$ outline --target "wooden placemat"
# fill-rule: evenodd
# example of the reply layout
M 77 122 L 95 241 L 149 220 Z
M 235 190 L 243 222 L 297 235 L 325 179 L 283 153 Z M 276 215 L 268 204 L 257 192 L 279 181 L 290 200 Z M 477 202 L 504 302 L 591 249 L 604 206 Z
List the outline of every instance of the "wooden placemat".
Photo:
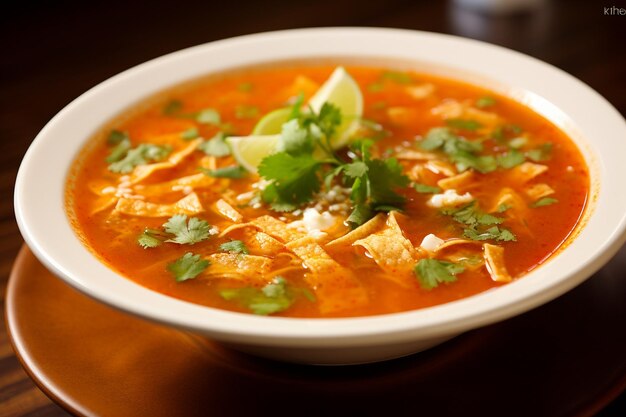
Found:
M 294 416 L 378 416 L 393 411 L 394 416 L 438 415 L 527 416 L 591 415 L 613 399 L 626 387 L 626 337 L 623 320 L 626 315 L 626 249 L 589 281 L 553 302 L 518 317 L 462 335 L 436 348 L 402 359 L 371 365 L 332 367 L 299 366 L 269 361 L 230 351 L 201 337 L 147 322 L 112 309 L 77 292 L 49 273 L 36 259 L 27 247 L 23 247 L 13 269 L 7 294 L 7 322 L 15 349 L 29 374 L 50 397 L 75 414 L 106 416 Z

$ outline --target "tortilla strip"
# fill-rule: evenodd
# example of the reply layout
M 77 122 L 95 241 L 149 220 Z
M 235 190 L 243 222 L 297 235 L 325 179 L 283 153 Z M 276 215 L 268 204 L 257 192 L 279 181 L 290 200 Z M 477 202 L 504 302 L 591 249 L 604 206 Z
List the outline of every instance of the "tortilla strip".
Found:
M 316 294 L 322 313 L 328 313 L 362 306 L 368 303 L 368 295 L 352 271 L 336 262 L 312 237 L 307 236 L 287 243 L 286 247 L 302 259 L 304 266 L 311 271 L 304 277 Z
M 479 245 L 482 243 L 479 241 L 470 240 L 466 239 L 454 238 L 445 241 L 437 247 L 434 251 L 434 252 L 438 252 L 451 247 L 453 246 L 465 244 Z
M 399 278 L 399 283 L 406 284 L 401 277 L 411 274 L 416 261 L 421 257 L 408 239 L 404 236 L 396 218 L 396 212 L 392 212 L 387 216 L 386 226 L 382 231 L 370 235 L 365 238 L 356 241 L 351 245 L 363 247 L 380 267 L 394 278 Z
M 134 190 L 138 193 L 145 196 L 156 196 L 166 194 L 171 192 L 184 191 L 188 189 L 192 190 L 210 187 L 215 182 L 215 178 L 210 177 L 202 173 L 191 175 L 160 183 L 145 185 L 135 185 Z
M 175 167 L 188 156 L 196 150 L 198 145 L 204 140 L 199 138 L 191 142 L 183 149 L 170 155 L 166 161 L 143 165 L 136 166 L 132 172 L 130 181 L 133 185 L 144 180 L 154 173 L 161 170 Z
M 275 255 L 281 251 L 285 249 L 285 245 L 280 242 L 276 239 L 269 235 L 263 232 L 254 232 L 254 236 L 246 240 L 246 245 L 252 253 L 253 252 L 258 253 L 262 255 Z
M 172 204 L 160 204 L 148 202 L 142 200 L 131 198 L 120 198 L 114 208 L 113 213 L 121 213 L 134 216 L 143 217 L 170 217 L 176 214 L 182 214 L 193 215 L 204 211 L 204 210 L 196 193 L 192 193 Z
M 206 259 L 212 263 L 207 271 L 209 275 L 216 275 L 230 278 L 234 278 L 239 276 L 243 279 L 263 280 L 265 276 L 271 272 L 274 263 L 272 259 L 264 256 L 238 254 L 232 253 L 216 253 L 209 255 Z
M 490 274 L 493 281 L 500 282 L 510 282 L 512 279 L 507 270 L 504 261 L 504 248 L 496 245 L 485 243 L 483 246 L 485 263 L 488 271 Z
M 409 124 L 419 116 L 420 112 L 417 108 L 397 106 L 387 108 L 386 113 L 391 122 L 397 125 L 402 125 Z
M 438 186 L 444 190 L 453 189 L 461 190 L 469 187 L 475 180 L 475 176 L 474 171 L 468 170 L 463 173 L 439 180 L 437 183 Z
M 244 217 L 238 211 L 223 199 L 219 199 L 215 204 L 215 208 L 218 214 L 219 214 L 235 223 L 240 223 Z
M 471 101 L 468 100 L 461 102 L 451 99 L 452 100 L 447 100 L 430 110 L 435 115 L 441 116 L 444 119 L 455 119 L 459 118 L 463 119 L 474 120 L 486 127 L 491 128 L 501 123 L 501 119 L 497 114 L 477 109 L 471 106 Z
M 373 233 L 379 229 L 384 225 L 386 217 L 385 213 L 379 213 L 374 217 L 355 229 L 340 237 L 331 241 L 324 246 L 327 248 L 335 248 L 344 245 L 352 245 L 356 241 L 365 237 Z
M 425 168 L 431 171 L 436 174 L 441 174 L 447 177 L 454 177 L 457 173 L 456 168 L 451 164 L 443 161 L 437 160 L 430 160 L 425 164 Z
M 419 85 L 409 86 L 405 87 L 405 91 L 414 99 L 419 100 L 426 98 L 432 95 L 435 90 L 435 86 L 430 83 L 424 83 Z
M 438 158 L 438 156 L 432 153 L 410 150 L 407 149 L 399 152 L 394 155 L 397 159 L 402 160 L 415 160 L 420 161 L 433 160 Z
M 548 166 L 540 164 L 529 162 L 525 162 L 513 168 L 510 172 L 511 177 L 516 181 L 521 183 L 525 183 L 529 181 L 542 174 L 548 170 Z
M 540 183 L 529 187 L 525 189 L 526 195 L 534 201 L 535 201 L 552 194 L 555 192 L 550 186 L 544 183 Z
M 501 206 L 506 206 L 507 210 L 503 213 L 509 217 L 516 218 L 521 217 L 526 211 L 527 205 L 521 196 L 511 188 L 505 187 L 499 193 L 494 204 L 488 212 L 497 212 Z
M 275 238 L 284 243 L 293 240 L 303 237 L 306 234 L 295 229 L 290 229 L 287 224 L 269 215 L 265 215 L 259 217 L 251 222 L 234 224 L 224 229 L 219 236 L 224 236 L 238 229 L 251 227 L 261 231 Z

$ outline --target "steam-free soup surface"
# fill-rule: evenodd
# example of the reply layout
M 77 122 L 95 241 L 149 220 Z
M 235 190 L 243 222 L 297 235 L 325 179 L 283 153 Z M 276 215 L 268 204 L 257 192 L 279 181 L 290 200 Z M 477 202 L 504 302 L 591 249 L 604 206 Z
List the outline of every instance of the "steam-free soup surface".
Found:
M 516 280 L 545 261 L 570 235 L 582 213 L 589 187 L 587 167 L 574 143 L 551 123 L 518 103 L 480 88 L 424 74 L 366 67 L 280 66 L 219 75 L 175 89 L 130 110 L 96 136 L 77 159 L 67 187 L 67 211 L 85 244 L 107 265 L 135 282 L 166 295 L 212 307 L 256 314 L 301 317 L 336 317 L 373 315 L 416 309 L 460 299 Z M 320 90 L 332 74 L 347 86 L 353 79 L 359 87 L 333 99 Z M 251 136 L 260 119 L 276 109 L 286 109 L 266 118 Z M 253 142 L 261 145 L 252 152 L 245 145 Z M 362 112 L 357 102 L 359 93 L 363 99 Z

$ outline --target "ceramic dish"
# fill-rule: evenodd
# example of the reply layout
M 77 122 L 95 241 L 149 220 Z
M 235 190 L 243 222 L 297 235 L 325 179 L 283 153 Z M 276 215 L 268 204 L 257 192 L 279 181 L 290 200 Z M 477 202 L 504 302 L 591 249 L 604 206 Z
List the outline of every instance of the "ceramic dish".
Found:
M 26 154 L 19 171 L 15 191 L 16 216 L 23 236 L 38 258 L 54 273 L 79 290 L 99 300 L 131 313 L 199 333 L 242 350 L 281 360 L 311 363 L 354 363 L 382 360 L 422 350 L 465 331 L 518 314 L 553 299 L 581 282 L 608 261 L 623 243 L 626 236 L 626 199 L 622 183 L 626 175 L 626 165 L 621 161 L 626 153 L 626 142 L 615 140 L 626 136 L 626 123 L 620 114 L 603 98 L 583 83 L 552 66 L 512 51 L 475 41 L 437 34 L 401 30 L 356 28 L 328 28 L 285 31 L 247 36 L 210 43 L 171 54 L 130 69 L 98 85 L 74 101 L 53 118 L 37 137 Z M 150 291 L 115 273 L 97 259 L 83 244 L 72 228 L 64 210 L 64 188 L 69 167 L 86 140 L 105 123 L 142 99 L 166 88 L 203 75 L 241 67 L 288 60 L 309 60 L 313 57 L 338 62 L 343 59 L 385 63 L 389 66 L 416 69 L 466 81 L 512 97 L 548 119 L 570 136 L 584 153 L 591 175 L 591 196 L 583 217 L 570 242 L 544 265 L 509 285 L 455 302 L 411 312 L 351 319 L 299 319 L 259 317 L 198 306 Z

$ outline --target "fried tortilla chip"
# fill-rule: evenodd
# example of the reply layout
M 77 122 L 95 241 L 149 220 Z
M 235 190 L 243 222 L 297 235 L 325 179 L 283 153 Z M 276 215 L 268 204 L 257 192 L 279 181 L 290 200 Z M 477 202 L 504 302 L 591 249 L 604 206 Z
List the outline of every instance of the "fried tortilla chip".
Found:
M 405 90 L 408 95 L 417 100 L 421 100 L 426 98 L 432 95 L 435 90 L 435 86 L 430 83 L 425 83 L 417 85 L 413 85 L 405 87 Z
M 468 170 L 463 173 L 439 180 L 436 185 L 445 190 L 452 189 L 461 190 L 469 188 L 471 185 L 475 184 L 476 177 L 473 171 Z
M 430 111 L 435 115 L 441 116 L 444 119 L 464 119 L 477 121 L 486 128 L 492 128 L 502 123 L 502 120 L 497 114 L 472 107 L 472 102 L 468 100 L 461 102 L 451 99 L 444 101 Z
M 215 204 L 215 208 L 218 214 L 219 214 L 235 223 L 240 223 L 243 218 L 242 214 L 240 213 L 233 207 L 223 199 L 219 199 Z
M 320 306 L 320 312 L 329 313 L 359 307 L 368 303 L 368 295 L 353 272 L 332 259 L 324 249 L 311 237 L 307 236 L 287 243 L 286 247 L 302 259 L 304 266 L 310 271 L 305 278 L 314 291 Z
M 380 213 L 365 223 L 355 229 L 344 235 L 327 243 L 325 247 L 330 249 L 342 246 L 352 245 L 354 242 L 367 236 L 382 228 L 386 220 L 386 216 L 384 213 Z
M 449 177 L 454 177 L 457 173 L 456 168 L 451 164 L 447 162 L 439 160 L 429 160 L 424 166 L 425 168 L 436 174 L 440 174 Z
M 353 246 L 360 246 L 364 248 L 379 266 L 392 277 L 398 278 L 401 283 L 405 280 L 401 278 L 410 275 L 416 262 L 422 256 L 415 249 L 411 243 L 404 235 L 397 221 L 396 212 L 392 212 L 387 216 L 387 220 L 383 230 L 356 241 L 353 244 Z
M 511 169 L 510 174 L 511 178 L 515 181 L 519 183 L 525 183 L 529 181 L 542 174 L 548 170 L 548 166 L 531 162 L 525 162 Z
M 156 184 L 145 185 L 139 184 L 135 185 L 133 189 L 139 194 L 146 196 L 154 196 L 163 195 L 168 193 L 182 191 L 182 192 L 189 191 L 188 194 L 194 190 L 197 189 L 207 188 L 214 184 L 215 178 L 199 173 Z
M 131 175 L 130 183 L 134 184 L 139 183 L 158 171 L 175 167 L 182 161 L 197 149 L 197 147 L 202 141 L 202 139 L 197 139 L 192 141 L 183 149 L 170 155 L 166 161 L 143 165 L 135 167 Z
M 244 279 L 251 279 L 260 281 L 271 272 L 274 263 L 272 259 L 264 256 L 237 254 L 233 253 L 214 253 L 205 258 L 211 262 L 209 269 L 207 271 L 207 276 L 213 276 Z
M 192 193 L 172 204 L 160 204 L 148 202 L 139 199 L 129 198 L 120 198 L 114 208 L 113 213 L 119 213 L 141 217 L 170 217 L 176 214 L 182 214 L 193 215 L 205 211 L 196 193 Z
M 251 238 L 246 239 L 246 245 L 251 252 L 257 253 L 263 255 L 275 255 L 284 249 L 285 245 L 276 239 L 269 235 L 263 232 L 257 232 L 256 230 Z
M 526 188 L 525 193 L 531 200 L 535 201 L 552 194 L 555 192 L 550 186 L 544 183 L 536 184 Z
M 399 152 L 394 155 L 397 159 L 402 160 L 407 160 L 424 161 L 437 159 L 438 157 L 437 155 L 432 153 L 412 150 L 403 150 Z
M 488 271 L 490 274 L 493 281 L 500 282 L 510 282 L 512 278 L 507 271 L 504 260 L 504 248 L 496 245 L 485 243 L 483 246 L 485 263 Z
M 289 228 L 287 224 L 269 215 L 265 215 L 259 217 L 251 222 L 235 224 L 224 229 L 220 234 L 220 236 L 224 236 L 236 230 L 244 228 L 253 228 L 263 232 L 275 238 L 284 243 L 293 240 L 303 237 L 306 234 L 293 228 Z

